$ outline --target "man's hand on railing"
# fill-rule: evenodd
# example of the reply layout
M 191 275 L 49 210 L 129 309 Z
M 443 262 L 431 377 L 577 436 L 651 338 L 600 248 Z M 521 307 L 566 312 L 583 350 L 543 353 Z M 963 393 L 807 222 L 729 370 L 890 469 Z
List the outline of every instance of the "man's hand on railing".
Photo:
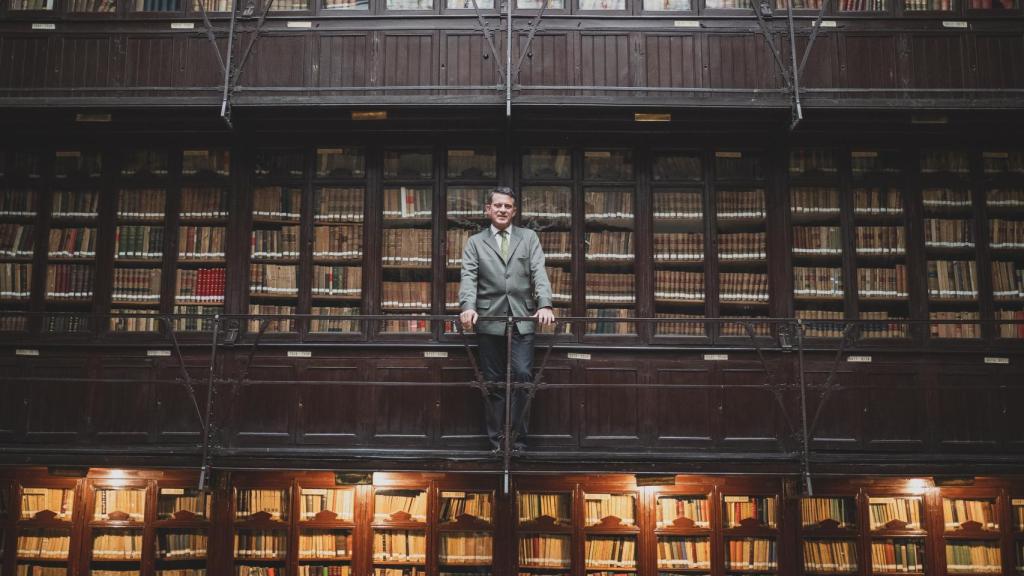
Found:
M 474 326 L 478 318 L 478 313 L 474 310 L 464 310 L 460 315 L 460 321 L 464 330 L 468 330 Z
M 538 319 L 538 323 L 541 325 L 552 325 L 555 321 L 555 317 L 553 312 L 551 308 L 547 307 L 538 310 L 533 316 Z

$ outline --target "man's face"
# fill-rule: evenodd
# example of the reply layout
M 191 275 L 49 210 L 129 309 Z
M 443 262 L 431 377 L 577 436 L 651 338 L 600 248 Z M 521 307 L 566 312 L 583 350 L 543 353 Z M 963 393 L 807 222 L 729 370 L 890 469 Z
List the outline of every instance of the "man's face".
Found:
M 509 226 L 516 213 L 516 209 L 513 197 L 502 194 L 494 194 L 490 203 L 485 206 L 485 211 L 491 222 L 498 230 L 504 230 Z

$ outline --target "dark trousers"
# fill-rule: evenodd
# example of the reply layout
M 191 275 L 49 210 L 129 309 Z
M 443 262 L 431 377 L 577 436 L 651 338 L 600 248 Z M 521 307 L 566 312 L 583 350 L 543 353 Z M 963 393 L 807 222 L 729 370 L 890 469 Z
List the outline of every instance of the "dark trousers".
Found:
M 490 383 L 485 403 L 485 418 L 487 431 L 492 447 L 499 448 L 504 431 L 506 367 L 507 357 L 507 345 L 506 336 L 477 334 L 481 368 L 485 381 Z M 513 384 L 531 382 L 534 357 L 534 334 L 520 334 L 518 330 L 514 329 L 511 348 L 511 375 Z M 524 447 L 529 415 L 529 392 L 525 387 L 512 390 L 512 402 L 510 407 L 512 436 L 516 448 Z

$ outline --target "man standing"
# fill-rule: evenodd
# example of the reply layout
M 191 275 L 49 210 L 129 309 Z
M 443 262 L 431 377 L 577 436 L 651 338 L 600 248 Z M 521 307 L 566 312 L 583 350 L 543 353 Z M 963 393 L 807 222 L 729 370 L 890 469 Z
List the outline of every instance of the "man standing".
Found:
M 488 194 L 485 210 L 492 225 L 467 240 L 463 253 L 460 290 L 460 320 L 465 330 L 476 325 L 480 361 L 485 381 L 492 383 L 504 382 L 506 378 L 507 349 L 506 344 L 506 322 L 477 320 L 481 317 L 534 316 L 539 324 L 548 325 L 554 322 L 550 284 L 544 267 L 545 259 L 538 236 L 533 230 L 511 226 L 516 213 L 517 197 L 510 187 L 498 187 Z M 521 383 L 532 382 L 535 323 L 521 320 L 512 326 L 511 367 L 512 381 Z M 504 428 L 505 388 L 491 385 L 488 389 L 485 411 L 486 428 L 493 448 L 498 449 Z M 527 428 L 529 390 L 519 388 L 514 390 L 510 408 L 513 441 L 516 449 L 523 449 Z

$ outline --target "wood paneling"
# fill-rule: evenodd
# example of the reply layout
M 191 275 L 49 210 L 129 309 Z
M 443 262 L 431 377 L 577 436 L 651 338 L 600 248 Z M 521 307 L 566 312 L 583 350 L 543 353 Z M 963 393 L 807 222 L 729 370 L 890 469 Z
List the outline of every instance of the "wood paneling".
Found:
M 117 49 L 113 45 L 114 38 L 110 36 L 68 36 L 60 39 L 61 53 L 60 78 L 59 86 L 63 88 L 94 87 L 106 87 L 112 85 L 112 66 L 116 65 L 119 59 Z
M 584 86 L 621 86 L 626 87 L 634 85 L 632 77 L 633 71 L 633 56 L 630 46 L 630 38 L 628 34 L 601 34 L 581 33 L 580 38 L 580 83 Z M 621 95 L 621 92 L 599 91 L 584 91 L 584 94 Z
M 182 39 L 185 45 L 184 52 L 179 68 L 179 74 L 183 75 L 186 85 L 192 87 L 223 87 L 224 76 L 214 47 L 206 36 L 191 35 Z M 227 38 L 218 36 L 216 48 L 220 53 L 222 59 L 226 59 Z
M 0 87 L 18 88 L 42 87 L 47 85 L 48 72 L 54 58 L 51 39 L 47 37 L 25 37 L 10 35 L 4 37 L 0 54 Z
M 915 88 L 965 88 L 965 60 L 963 35 L 930 35 L 922 34 L 910 36 L 911 52 L 911 72 L 910 85 Z
M 474 387 L 441 387 L 440 394 L 441 399 L 439 415 L 441 440 L 452 442 L 462 445 L 468 443 L 480 446 L 486 439 L 484 420 L 484 401 L 481 392 Z M 475 379 L 471 366 L 455 364 L 451 365 L 442 365 L 440 370 L 442 382 L 470 382 Z
M 583 371 L 584 381 L 594 384 L 581 392 L 581 445 L 609 445 L 636 444 L 640 442 L 643 423 L 640 400 L 640 391 L 635 386 L 641 379 L 636 369 L 606 365 L 601 367 L 586 367 Z
M 167 35 L 153 35 L 151 36 L 136 36 L 128 37 L 126 41 L 126 67 L 125 84 L 129 87 L 167 87 L 173 85 L 174 37 Z
M 255 87 L 302 87 L 307 85 L 308 73 L 311 65 L 309 55 L 310 37 L 302 34 L 275 34 L 263 33 L 256 45 L 252 56 L 243 75 L 243 84 Z
M 531 408 L 529 431 L 531 445 L 563 445 L 575 443 L 577 418 L 573 409 L 573 390 L 566 388 L 556 388 L 542 389 L 537 392 Z M 572 367 L 552 365 L 547 367 L 544 374 L 544 382 L 553 384 L 574 382 Z
M 710 385 L 711 373 L 705 368 L 671 368 L 663 367 L 653 369 L 654 383 L 672 387 L 656 388 L 650 393 L 653 399 L 650 409 L 653 415 L 655 443 L 670 445 L 684 444 L 707 445 L 717 436 L 715 432 L 717 421 L 717 389 Z
M 69 375 L 78 378 L 88 378 L 90 374 L 89 366 L 83 359 L 51 357 L 44 360 L 27 363 L 25 373 L 33 381 L 24 387 L 25 397 L 26 439 L 31 441 L 48 442 L 66 442 L 75 440 L 83 429 L 83 420 L 89 412 L 89 382 L 70 381 Z
M 436 84 L 434 42 L 434 34 L 384 34 L 382 59 L 384 86 L 432 86 Z M 401 94 L 409 94 L 409 91 L 402 91 Z
M 155 435 L 158 442 L 200 442 L 202 427 L 201 420 L 191 397 L 184 384 L 184 379 L 176 362 L 161 367 L 158 373 L 162 383 L 155 387 L 156 413 L 152 419 L 156 428 Z M 197 363 L 186 365 L 200 411 L 205 415 L 208 385 L 208 367 Z
M 844 34 L 842 38 L 843 46 L 843 61 L 841 70 L 843 74 L 842 86 L 852 88 L 895 88 L 897 79 L 896 70 L 896 44 L 895 37 L 891 35 Z
M 701 47 L 702 43 L 699 36 L 691 34 L 679 35 L 650 34 L 645 36 L 644 61 L 646 65 L 646 85 L 650 87 L 673 88 L 703 87 L 703 67 Z M 658 96 L 659 92 L 651 92 L 651 96 Z M 682 96 L 678 92 L 671 97 Z M 669 93 L 661 93 L 663 97 Z
M 372 64 L 369 60 L 369 40 L 366 32 L 356 34 L 323 34 L 318 38 L 319 42 L 317 73 L 317 84 L 322 87 L 356 87 L 367 86 L 369 79 L 367 73 Z
M 235 384 L 235 391 L 230 400 L 236 441 L 243 445 L 278 444 L 290 441 L 297 407 L 298 393 L 293 383 L 297 378 L 297 371 L 294 362 L 273 358 L 256 358 L 239 384 Z
M 914 374 L 865 374 L 860 375 L 860 381 L 865 388 L 864 423 L 864 435 L 869 447 L 874 450 L 921 448 L 927 439 L 924 427 L 927 421 L 928 397 L 924 388 L 920 386 Z
M 0 398 L 4 399 L 0 403 L 0 440 L 9 442 L 14 441 L 20 433 L 21 423 L 20 423 L 23 405 L 22 383 L 13 379 L 23 375 L 21 368 L 17 363 L 11 360 L 0 363 L 0 374 L 4 375 L 0 380 Z
M 524 86 L 566 86 L 575 84 L 575 76 L 568 34 L 537 34 L 530 45 L 520 70 L 519 83 Z M 523 33 L 519 38 L 518 48 L 513 55 L 513 65 L 518 61 L 520 52 L 526 47 L 527 36 Z M 564 94 L 564 91 L 531 91 L 522 92 L 524 96 Z
M 499 82 L 504 83 L 504 78 L 499 78 L 495 55 L 491 53 L 489 44 L 480 32 L 472 33 L 447 33 L 442 35 L 441 68 L 441 84 L 451 86 L 496 86 Z M 504 45 L 499 33 L 495 39 L 496 49 L 503 50 Z M 487 92 L 469 92 L 472 93 L 485 93 L 498 94 L 494 90 Z M 452 94 L 466 94 L 465 90 Z
M 827 396 L 823 395 L 830 372 L 822 371 L 806 371 L 805 380 L 808 387 L 807 400 L 808 417 L 811 422 L 819 413 L 816 427 L 810 431 L 810 438 L 816 448 L 847 448 L 857 447 L 861 439 L 862 391 L 854 386 L 859 377 L 848 372 L 838 373 L 833 377 L 831 391 Z
M 1017 34 L 977 34 L 974 38 L 975 50 L 973 59 L 977 80 L 977 88 L 1012 88 L 1019 89 L 1024 88 L 1024 60 L 1021 56 L 1024 52 L 1024 36 Z
M 363 404 L 363 392 L 360 387 L 336 383 L 362 381 L 364 374 L 361 363 L 354 359 L 317 358 L 317 360 L 308 362 L 299 373 L 301 381 L 323 381 L 323 384 L 304 384 L 299 387 L 300 412 L 298 436 L 303 443 L 325 443 L 341 445 L 351 445 L 359 439 L 361 421 L 360 408 Z
M 801 88 L 835 88 L 838 82 L 839 70 L 839 57 L 837 45 L 837 36 L 833 34 L 819 34 L 816 38 L 807 59 L 806 64 L 799 79 Z M 796 60 L 798 67 L 803 59 L 809 42 L 809 36 L 796 34 Z M 791 62 L 789 34 L 780 36 L 781 50 L 785 62 L 788 67 Z
M 780 71 L 762 35 L 758 34 L 723 34 L 711 33 L 706 36 L 707 48 L 707 57 L 706 62 L 709 72 L 709 86 L 715 88 L 774 88 L 781 83 Z
M 994 447 L 998 442 L 1000 414 L 998 389 L 987 375 L 944 372 L 939 375 L 937 394 L 938 410 L 936 426 L 938 440 L 948 449 L 968 449 L 975 450 Z
M 103 441 L 138 442 L 145 441 L 153 424 L 151 416 L 155 413 L 155 401 L 152 382 L 156 376 L 157 372 L 152 362 L 135 360 L 115 361 L 103 365 L 99 373 L 100 381 L 94 384 L 92 390 L 90 424 L 91 431 Z
M 437 387 L 427 385 L 437 376 L 428 363 L 413 360 L 405 361 L 397 359 L 393 361 L 382 361 L 373 368 L 372 377 L 374 381 L 396 383 L 409 382 L 410 386 L 396 385 L 372 387 L 369 407 L 372 411 L 372 437 L 373 441 L 413 443 L 424 445 L 433 438 L 436 414 Z
M 778 404 L 770 389 L 763 384 L 767 381 L 767 374 L 762 370 L 725 369 L 719 375 L 722 388 L 722 400 L 720 414 L 723 433 L 722 443 L 746 446 L 778 441 Z

